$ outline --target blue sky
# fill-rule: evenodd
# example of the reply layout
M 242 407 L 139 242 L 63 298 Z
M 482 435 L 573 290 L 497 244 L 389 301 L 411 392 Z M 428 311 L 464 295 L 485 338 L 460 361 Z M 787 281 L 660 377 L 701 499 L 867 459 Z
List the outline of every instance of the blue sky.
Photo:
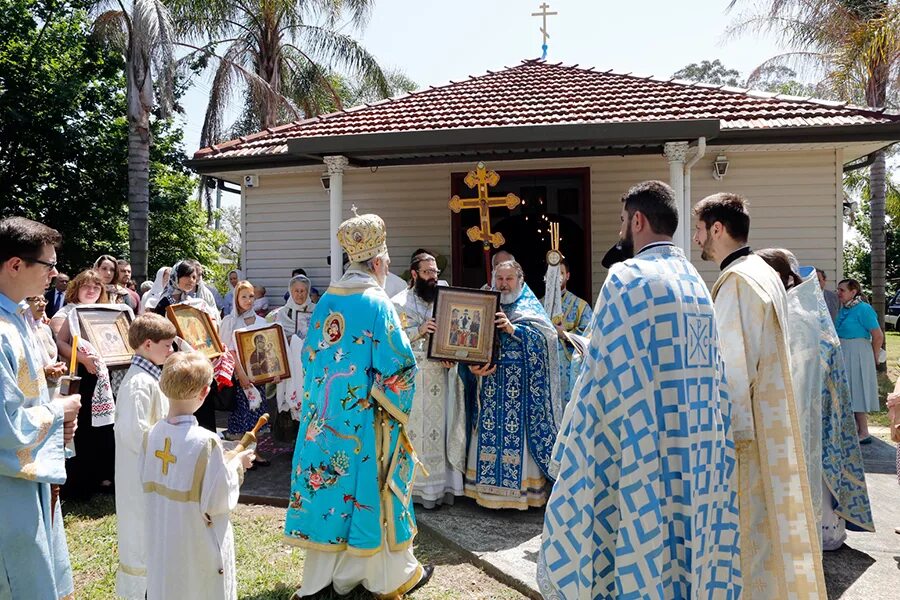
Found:
M 667 78 L 686 64 L 716 58 L 745 75 L 765 59 L 780 52 L 773 40 L 750 37 L 728 42 L 723 38 L 726 27 L 736 19 L 736 13 L 726 14 L 727 0 L 632 0 L 626 3 L 601 0 L 547 0 L 551 10 L 560 14 L 549 18 L 549 61 Z M 530 16 L 538 10 L 541 0 L 376 0 L 371 20 L 363 32 L 347 30 L 386 66 L 400 68 L 421 87 L 441 84 L 517 64 L 522 60 L 541 56 L 540 18 Z M 185 151 L 190 155 L 197 149 L 209 83 L 202 78 L 186 96 Z

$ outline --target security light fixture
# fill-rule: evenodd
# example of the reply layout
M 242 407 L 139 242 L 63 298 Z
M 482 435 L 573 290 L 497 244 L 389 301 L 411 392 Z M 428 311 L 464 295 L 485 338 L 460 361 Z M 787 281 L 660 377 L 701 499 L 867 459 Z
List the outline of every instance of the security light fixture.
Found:
M 721 181 L 725 176 L 727 172 L 729 164 L 727 157 L 723 154 L 722 154 L 717 156 L 717 157 L 713 164 L 713 175 L 714 179 Z

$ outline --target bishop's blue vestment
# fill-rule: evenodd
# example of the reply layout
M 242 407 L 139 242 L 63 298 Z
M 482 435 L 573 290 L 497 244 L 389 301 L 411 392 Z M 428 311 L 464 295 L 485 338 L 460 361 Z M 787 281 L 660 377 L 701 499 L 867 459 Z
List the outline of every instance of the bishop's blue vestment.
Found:
M 591 344 L 567 407 L 553 455 L 553 470 L 559 473 L 546 509 L 537 580 L 546 599 L 737 599 L 741 592 L 734 442 L 732 438 L 712 301 L 706 285 L 681 250 L 668 243 L 642 250 L 636 257 L 613 266 L 601 290 L 590 332 Z
M 0 293 L 0 400 L 4 409 L 0 412 L 0 600 L 55 599 L 73 597 L 74 589 L 60 506 L 51 509 L 51 484 L 63 484 L 66 479 L 62 405 L 50 401 L 41 361 L 33 354 L 32 333 L 24 318 L 25 303 L 19 305 Z

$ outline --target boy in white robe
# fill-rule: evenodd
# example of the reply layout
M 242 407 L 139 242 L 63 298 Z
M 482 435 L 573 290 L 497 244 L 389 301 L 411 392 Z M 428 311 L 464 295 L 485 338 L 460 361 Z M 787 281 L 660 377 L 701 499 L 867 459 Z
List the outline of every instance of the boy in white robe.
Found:
M 141 474 L 146 501 L 147 565 L 147 600 L 167 600 L 178 598 L 197 600 L 237 600 L 233 534 L 229 512 L 236 506 L 244 471 L 251 466 L 254 457 L 252 449 L 227 455 L 217 435 L 199 426 L 193 414 L 201 405 L 208 393 L 213 374 L 209 361 L 203 354 L 177 352 L 167 359 L 160 378 L 160 390 L 169 398 L 169 416 L 155 425 L 147 436 L 142 455 Z
M 172 352 L 176 329 L 169 320 L 155 313 L 146 313 L 136 318 L 129 329 L 129 342 L 135 353 L 130 367 L 123 379 L 118 392 L 115 431 L 116 456 L 115 464 L 116 503 L 119 563 L 116 579 L 116 592 L 119 597 L 131 600 L 143 600 L 146 593 L 146 572 L 144 527 L 145 515 L 145 502 L 139 466 L 144 438 L 153 426 L 168 414 L 168 401 L 158 388 L 161 366 Z

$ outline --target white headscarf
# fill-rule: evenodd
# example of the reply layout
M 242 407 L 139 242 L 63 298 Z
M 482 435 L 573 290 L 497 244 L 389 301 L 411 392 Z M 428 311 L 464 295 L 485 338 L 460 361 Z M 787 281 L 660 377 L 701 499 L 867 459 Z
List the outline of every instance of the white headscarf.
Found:
M 278 309 L 275 322 L 281 325 L 288 340 L 295 334 L 302 340 L 306 338 L 311 315 L 315 306 L 308 295 L 304 304 L 299 305 L 293 300 L 293 296 L 289 293 L 288 298 L 284 306 Z M 303 275 L 296 275 L 289 282 L 289 292 L 297 282 L 306 285 L 308 294 L 312 287 L 310 279 Z
M 261 324 L 265 325 L 265 320 L 258 316 L 253 310 L 252 303 L 248 310 L 241 312 L 239 311 L 237 299 L 235 297 L 232 306 L 231 312 L 222 319 L 220 330 L 220 334 L 221 340 L 229 349 L 234 350 L 236 346 L 234 339 L 234 331 L 243 328 Z M 253 322 L 248 326 L 246 319 L 253 317 Z M 234 288 L 230 293 L 234 296 Z
M 142 296 L 139 313 L 154 309 L 162 297 L 164 291 L 167 283 L 166 271 L 172 268 L 164 266 L 160 268 L 157 272 L 153 285 L 149 291 Z

